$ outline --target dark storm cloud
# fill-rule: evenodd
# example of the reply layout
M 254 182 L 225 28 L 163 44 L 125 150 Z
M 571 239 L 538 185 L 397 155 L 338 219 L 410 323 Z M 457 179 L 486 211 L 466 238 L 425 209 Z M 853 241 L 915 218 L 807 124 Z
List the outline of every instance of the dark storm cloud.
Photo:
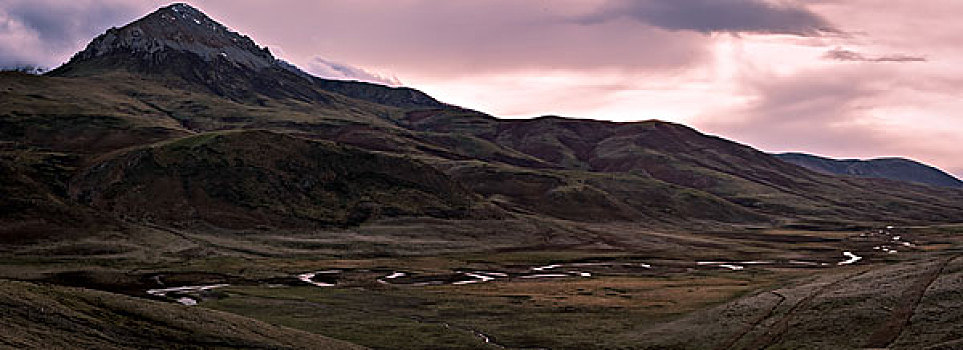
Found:
M 136 2 L 116 0 L 79 0 L 69 1 L 43 0 L 4 0 L 0 10 L 0 67 L 23 65 L 53 66 L 59 64 L 63 57 L 80 49 L 85 42 L 104 31 L 111 26 L 119 26 L 134 19 L 154 5 L 147 1 Z
M 799 3 L 783 1 L 777 2 L 761 0 L 611 0 L 595 13 L 581 18 L 580 22 L 589 24 L 627 18 L 649 25 L 675 31 L 693 31 L 705 33 L 714 33 L 718 32 L 741 33 L 783 34 L 801 36 L 819 36 L 829 33 L 841 33 L 826 20 Z
M 859 52 L 840 48 L 836 48 L 827 52 L 824 58 L 832 60 L 843 61 L 874 62 L 924 62 L 928 60 L 924 57 L 900 54 L 879 56 L 878 57 L 868 56 Z
M 130 6 L 100 6 L 78 13 L 76 8 L 68 8 L 61 6 L 43 6 L 32 1 L 16 3 L 7 9 L 7 15 L 16 21 L 22 23 L 24 27 L 36 33 L 39 39 L 52 45 L 61 45 L 65 43 L 72 43 L 74 38 L 79 35 L 88 34 L 93 31 L 100 30 L 104 23 L 118 23 L 122 20 L 130 17 Z

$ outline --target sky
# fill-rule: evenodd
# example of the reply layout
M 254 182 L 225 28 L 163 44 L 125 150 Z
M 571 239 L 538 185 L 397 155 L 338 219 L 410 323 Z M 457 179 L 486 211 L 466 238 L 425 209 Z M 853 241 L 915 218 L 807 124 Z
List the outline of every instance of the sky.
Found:
M 963 157 L 958 150 L 963 140 L 963 56 L 962 1 L 956 0 L 490 0 L 464 1 L 436 0 L 334 0 L 318 1 L 196 0 L 186 1 L 232 29 L 247 35 L 280 57 L 318 76 L 374 81 L 417 88 L 445 102 L 483 111 L 502 118 L 529 118 L 545 115 L 624 121 L 655 119 L 677 122 L 770 152 L 799 151 L 838 158 L 907 157 L 922 161 L 963 177 Z M 147 0 L 0 0 L 0 66 L 29 65 L 56 67 L 106 28 L 124 25 L 170 2 Z

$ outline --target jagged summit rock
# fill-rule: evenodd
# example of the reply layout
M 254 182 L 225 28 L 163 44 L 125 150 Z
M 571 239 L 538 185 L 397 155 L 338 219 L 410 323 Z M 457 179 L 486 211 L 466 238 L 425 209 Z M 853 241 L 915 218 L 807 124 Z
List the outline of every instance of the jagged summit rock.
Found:
M 112 28 L 92 41 L 87 47 L 72 58 L 71 62 L 94 59 L 98 57 L 120 54 L 134 56 L 144 60 L 152 60 L 159 61 L 157 56 L 163 56 L 178 52 L 193 53 L 207 61 L 222 60 L 254 69 L 260 69 L 277 65 L 277 60 L 267 48 L 261 48 L 250 38 L 234 31 L 212 19 L 199 10 L 187 4 L 177 3 L 160 9 L 138 20 L 120 28 Z

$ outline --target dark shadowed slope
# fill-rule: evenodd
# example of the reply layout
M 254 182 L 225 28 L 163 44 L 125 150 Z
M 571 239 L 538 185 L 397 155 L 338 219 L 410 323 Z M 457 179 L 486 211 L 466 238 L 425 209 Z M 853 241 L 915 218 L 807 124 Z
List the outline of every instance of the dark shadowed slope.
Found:
M 71 196 L 80 203 L 127 218 L 182 223 L 202 221 L 224 227 L 243 228 L 263 224 L 279 226 L 296 226 L 305 222 L 325 226 L 356 225 L 371 218 L 402 216 L 424 216 L 444 218 L 467 218 L 475 196 L 441 172 L 421 162 L 408 158 L 369 152 L 322 141 L 312 141 L 266 131 L 253 130 L 203 134 L 131 150 L 111 157 L 77 174 L 71 184 Z
M 839 160 L 801 153 L 784 153 L 774 155 L 779 159 L 819 172 L 829 174 L 847 175 L 872 178 L 879 178 L 918 183 L 937 186 L 963 188 L 963 181 L 937 168 L 908 159 L 898 158 L 883 158 L 866 160 L 850 159 Z

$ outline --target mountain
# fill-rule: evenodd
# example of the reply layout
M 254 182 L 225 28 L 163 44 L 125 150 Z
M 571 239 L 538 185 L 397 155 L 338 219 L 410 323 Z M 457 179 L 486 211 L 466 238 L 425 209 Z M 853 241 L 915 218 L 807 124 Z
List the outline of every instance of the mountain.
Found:
M 867 160 L 849 159 L 839 160 L 801 153 L 785 153 L 774 155 L 784 161 L 804 167 L 808 169 L 827 174 L 847 175 L 860 177 L 889 179 L 894 180 L 946 187 L 963 188 L 963 181 L 937 168 L 912 160 L 900 158 L 883 158 Z
M 442 104 L 417 90 L 359 83 L 347 84 L 340 81 L 315 78 L 287 63 L 275 58 L 266 47 L 260 47 L 248 37 L 238 34 L 188 4 L 172 4 L 120 28 L 112 28 L 96 38 L 66 64 L 50 72 L 51 76 L 82 76 L 101 75 L 113 71 L 145 73 L 153 77 L 174 78 L 236 101 L 263 103 L 262 97 L 291 98 L 309 102 L 331 103 L 331 97 L 324 92 L 331 91 L 346 96 L 373 100 L 381 104 L 400 106 L 421 106 L 436 107 Z
M 789 164 L 758 150 L 681 125 L 659 121 L 623 123 L 550 117 L 510 121 L 438 101 L 418 90 L 359 82 L 315 78 L 278 59 L 247 37 L 234 32 L 189 5 L 177 4 L 162 8 L 123 27 L 108 30 L 62 66 L 41 77 L 13 72 L 0 73 L 0 142 L 5 167 L 11 169 L 0 188 L 10 209 L 1 217 L 4 237 L 50 238 L 146 223 L 181 227 L 208 226 L 238 229 L 254 227 L 340 227 L 393 218 L 420 217 L 447 220 L 485 220 L 496 218 L 582 222 L 625 222 L 664 227 L 699 227 L 719 225 L 754 225 L 843 227 L 872 225 L 881 222 L 951 222 L 963 217 L 963 191 L 886 180 L 831 176 Z

